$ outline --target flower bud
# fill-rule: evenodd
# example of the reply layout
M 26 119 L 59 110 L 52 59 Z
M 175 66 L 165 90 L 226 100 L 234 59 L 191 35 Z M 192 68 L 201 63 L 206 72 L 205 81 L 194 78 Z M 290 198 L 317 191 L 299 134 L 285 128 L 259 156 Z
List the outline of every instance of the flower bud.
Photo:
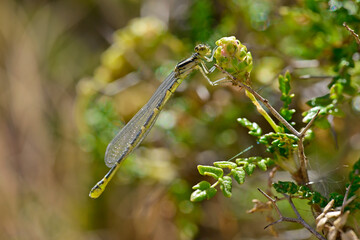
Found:
M 244 45 L 238 40 L 233 36 L 229 37 L 224 37 L 216 41 L 217 48 L 215 52 L 214 56 L 218 65 L 235 77 L 241 81 L 246 80 L 249 75 L 251 71 L 253 66 L 252 61 L 252 56 L 250 52 L 248 52 L 246 46 Z

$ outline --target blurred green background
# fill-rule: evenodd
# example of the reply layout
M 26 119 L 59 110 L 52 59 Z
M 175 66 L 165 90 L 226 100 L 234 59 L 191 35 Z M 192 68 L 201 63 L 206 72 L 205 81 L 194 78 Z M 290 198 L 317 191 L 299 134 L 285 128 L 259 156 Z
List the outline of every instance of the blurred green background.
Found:
M 343 56 L 351 54 L 355 64 L 352 73 L 353 84 L 359 88 L 360 58 L 355 40 L 341 24 L 345 21 L 358 33 L 360 29 L 359 1 L 313 1 L 227 0 L 223 1 L 203 0 L 147 0 L 57 1 L 35 0 L 21 1 L 1 0 L 0 5 L 0 222 L 0 239 L 273 239 L 274 232 L 262 228 L 267 225 L 268 213 L 245 214 L 252 206 L 251 199 L 265 199 L 255 188 L 267 188 L 267 173 L 257 172 L 242 186 L 235 186 L 231 200 L 219 194 L 213 199 L 200 203 L 189 202 L 192 186 L 204 178 L 197 173 L 196 166 L 230 158 L 247 147 L 254 146 L 245 156 L 267 156 L 264 150 L 235 120 L 240 116 L 258 123 L 266 131 L 272 131 L 241 91 L 230 86 L 210 87 L 198 72 L 184 81 L 165 108 L 152 131 L 141 146 L 129 157 L 101 197 L 96 200 L 88 198 L 89 190 L 108 170 L 103 161 L 106 146 L 119 128 L 133 116 L 147 101 L 160 83 L 180 60 L 190 56 L 196 43 L 204 42 L 213 47 L 216 40 L 224 36 L 235 36 L 248 47 L 254 57 L 253 86 L 278 109 L 282 106 L 277 88 L 277 76 L 289 69 L 293 78 L 292 87 L 296 96 L 294 101 L 296 129 L 302 128 L 301 113 L 309 108 L 304 104 L 308 99 L 328 93 L 327 86 Z M 324 193 L 336 190 L 343 191 L 344 174 L 348 172 L 348 166 L 358 159 L 360 151 L 360 96 L 342 106 L 346 117 L 328 119 L 334 126 L 329 130 L 316 130 L 316 140 L 306 148 L 311 168 L 310 174 L 316 189 Z M 309 239 L 309 234 L 296 225 L 283 223 L 276 226 L 280 239 Z M 300 205 L 304 217 L 312 215 L 308 207 Z M 289 181 L 289 176 L 280 172 L 276 177 Z M 212 79 L 220 78 L 222 74 L 214 73 Z M 308 75 L 329 77 L 307 78 Z

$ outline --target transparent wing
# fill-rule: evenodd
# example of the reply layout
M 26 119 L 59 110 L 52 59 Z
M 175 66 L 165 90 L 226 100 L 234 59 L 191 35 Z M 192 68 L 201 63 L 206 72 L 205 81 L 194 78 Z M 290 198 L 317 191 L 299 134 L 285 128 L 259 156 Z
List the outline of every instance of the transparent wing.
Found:
M 172 88 L 174 84 L 180 84 L 176 82 L 179 78 L 175 77 L 175 73 L 173 71 L 161 84 L 150 99 L 134 116 L 117 134 L 114 138 L 109 144 L 106 151 L 105 156 L 105 163 L 108 167 L 112 167 L 118 162 L 125 158 L 129 154 L 138 146 L 150 131 L 162 108 L 168 99 L 167 95 L 168 90 Z

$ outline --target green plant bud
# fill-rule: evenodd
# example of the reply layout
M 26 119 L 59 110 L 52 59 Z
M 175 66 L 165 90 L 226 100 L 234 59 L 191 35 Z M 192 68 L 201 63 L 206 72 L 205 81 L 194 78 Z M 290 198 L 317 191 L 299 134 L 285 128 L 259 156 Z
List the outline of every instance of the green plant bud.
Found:
M 253 66 L 253 62 L 251 53 L 247 51 L 247 48 L 238 40 L 233 36 L 229 37 L 224 37 L 215 42 L 218 47 L 215 52 L 214 56 L 218 65 L 240 80 L 244 80 L 249 75 L 251 71 Z

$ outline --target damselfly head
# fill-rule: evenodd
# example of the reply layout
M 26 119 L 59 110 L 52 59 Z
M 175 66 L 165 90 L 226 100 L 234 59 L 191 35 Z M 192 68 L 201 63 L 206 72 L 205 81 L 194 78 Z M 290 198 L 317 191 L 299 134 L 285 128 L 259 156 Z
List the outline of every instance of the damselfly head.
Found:
M 198 44 L 194 49 L 196 53 L 200 54 L 202 56 L 207 56 L 211 54 L 211 50 L 209 46 L 205 44 Z

